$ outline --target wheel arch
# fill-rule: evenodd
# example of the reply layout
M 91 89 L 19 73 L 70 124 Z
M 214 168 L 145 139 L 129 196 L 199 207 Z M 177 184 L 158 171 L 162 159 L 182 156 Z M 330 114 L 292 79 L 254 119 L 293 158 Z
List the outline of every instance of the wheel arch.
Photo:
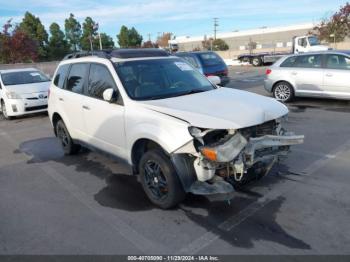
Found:
M 136 174 L 140 171 L 138 170 L 139 166 L 139 163 L 143 154 L 148 151 L 154 149 L 158 149 L 164 152 L 168 157 L 168 153 L 160 144 L 153 140 L 148 138 L 141 138 L 136 141 L 133 144 L 131 151 L 131 161 L 134 174 Z
M 280 83 L 284 82 L 289 84 L 292 88 L 295 95 L 295 91 L 296 91 L 294 86 L 290 81 L 286 80 L 279 80 L 275 82 L 272 87 L 272 92 L 274 92 L 275 87 Z

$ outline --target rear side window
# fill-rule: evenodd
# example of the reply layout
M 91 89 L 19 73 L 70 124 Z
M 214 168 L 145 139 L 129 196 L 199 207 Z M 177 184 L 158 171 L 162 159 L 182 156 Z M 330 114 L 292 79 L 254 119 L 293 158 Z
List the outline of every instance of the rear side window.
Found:
M 83 93 L 83 91 L 84 81 L 87 75 L 88 65 L 88 64 L 83 63 L 79 63 L 77 64 L 73 64 L 71 67 L 67 81 L 66 89 L 73 92 L 78 93 Z
M 342 55 L 339 55 L 336 54 L 332 55 L 327 55 L 326 58 L 326 68 L 330 69 L 334 69 L 349 70 L 350 68 L 350 60 L 349 58 Z
M 88 88 L 88 95 L 95 98 L 102 99 L 103 99 L 103 92 L 107 89 L 108 89 L 112 88 L 116 90 L 116 86 L 114 80 L 106 66 L 98 64 L 91 64 L 89 77 Z
M 211 66 L 215 65 L 222 64 L 224 63 L 222 59 L 216 54 L 212 52 L 208 53 L 203 53 L 199 54 L 199 57 L 202 62 L 205 66 Z
M 61 65 L 58 69 L 54 78 L 54 85 L 60 88 L 64 88 L 64 83 L 68 72 L 69 66 L 69 64 L 65 64 L 67 65 Z
M 285 60 L 280 66 L 281 67 L 289 67 L 308 68 L 321 68 L 321 55 L 304 55 L 300 56 L 297 56 L 291 57 Z

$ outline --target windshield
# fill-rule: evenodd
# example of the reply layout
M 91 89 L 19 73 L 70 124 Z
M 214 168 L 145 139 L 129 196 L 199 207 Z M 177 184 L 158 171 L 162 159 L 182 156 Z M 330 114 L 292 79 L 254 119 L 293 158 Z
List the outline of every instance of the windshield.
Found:
M 199 55 L 200 59 L 205 66 L 211 66 L 221 64 L 223 64 L 223 62 L 221 58 L 213 52 L 209 52 L 207 53 L 202 53 Z
M 320 45 L 320 43 L 317 37 L 315 36 L 310 36 L 312 37 L 308 37 L 308 39 L 310 46 Z
M 117 73 L 121 80 L 126 91 L 131 98 L 135 100 L 147 100 L 160 99 L 190 94 L 207 91 L 215 89 L 214 85 L 195 69 L 191 66 L 182 60 L 170 58 L 168 59 L 140 60 L 115 63 L 115 66 Z
M 31 71 L 20 71 L 16 72 L 2 73 L 1 76 L 4 85 L 20 85 L 24 84 L 37 83 L 50 81 L 50 79 L 44 75 L 44 74 L 39 71 L 33 71 L 35 70 Z

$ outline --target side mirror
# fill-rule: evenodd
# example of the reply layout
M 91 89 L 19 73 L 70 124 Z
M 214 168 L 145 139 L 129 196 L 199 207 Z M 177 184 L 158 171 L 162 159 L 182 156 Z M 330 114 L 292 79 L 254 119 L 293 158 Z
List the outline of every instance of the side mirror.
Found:
M 115 91 L 113 88 L 108 88 L 110 89 L 106 89 L 103 93 L 103 99 L 108 102 L 113 102 L 115 99 L 116 92 Z
M 207 78 L 211 83 L 215 85 L 219 85 L 221 84 L 221 80 L 220 77 L 216 76 L 208 76 Z

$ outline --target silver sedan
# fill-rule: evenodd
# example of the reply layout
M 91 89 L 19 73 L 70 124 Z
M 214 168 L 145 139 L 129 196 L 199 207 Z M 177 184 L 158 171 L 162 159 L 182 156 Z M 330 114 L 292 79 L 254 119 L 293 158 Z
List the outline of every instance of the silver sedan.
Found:
M 328 52 L 309 53 L 287 56 L 280 59 L 266 71 L 266 78 L 264 84 L 265 89 L 272 94 L 278 100 L 284 102 L 291 101 L 295 96 L 306 97 L 337 98 L 338 99 L 350 99 L 350 52 L 326 51 Z

